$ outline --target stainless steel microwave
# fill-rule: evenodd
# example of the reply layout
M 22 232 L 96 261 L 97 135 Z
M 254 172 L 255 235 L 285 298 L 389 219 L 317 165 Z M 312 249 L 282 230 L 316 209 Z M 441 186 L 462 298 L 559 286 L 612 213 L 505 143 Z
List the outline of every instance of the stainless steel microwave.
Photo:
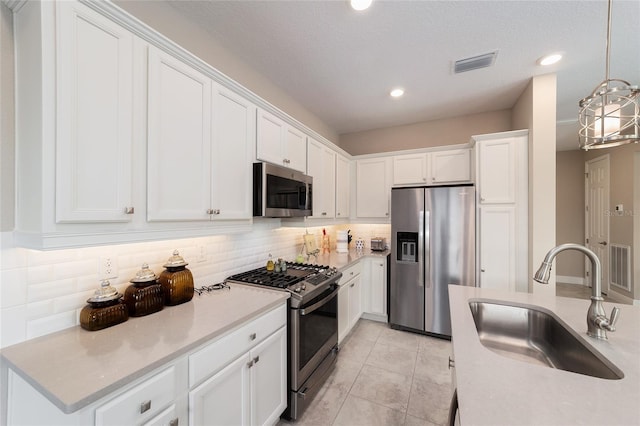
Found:
M 279 218 L 312 216 L 312 177 L 291 169 L 266 163 L 253 163 L 253 216 L 272 217 Z

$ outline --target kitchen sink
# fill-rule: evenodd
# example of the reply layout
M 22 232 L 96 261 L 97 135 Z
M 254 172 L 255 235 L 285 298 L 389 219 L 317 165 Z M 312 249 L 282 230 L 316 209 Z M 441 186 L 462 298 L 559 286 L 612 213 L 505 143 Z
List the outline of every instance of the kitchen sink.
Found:
M 487 348 L 496 353 L 509 358 L 594 377 L 613 380 L 623 379 L 624 373 L 585 342 L 576 333 L 553 314 L 532 306 L 524 305 L 509 305 L 491 301 L 470 301 L 470 307 L 480 341 Z

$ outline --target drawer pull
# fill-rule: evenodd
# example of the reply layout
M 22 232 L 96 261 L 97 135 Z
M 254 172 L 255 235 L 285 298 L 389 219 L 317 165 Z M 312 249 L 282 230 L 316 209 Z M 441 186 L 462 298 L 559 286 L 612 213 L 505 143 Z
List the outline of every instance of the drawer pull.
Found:
M 150 410 L 151 406 L 151 400 L 149 400 L 142 402 L 140 405 L 140 412 L 141 414 L 146 412 L 146 411 Z
M 251 341 L 255 340 L 257 336 L 256 333 L 251 333 L 253 334 L 250 334 L 249 338 Z
M 171 420 L 170 419 L 169 426 L 179 426 L 179 418 L 177 417 L 175 418 Z

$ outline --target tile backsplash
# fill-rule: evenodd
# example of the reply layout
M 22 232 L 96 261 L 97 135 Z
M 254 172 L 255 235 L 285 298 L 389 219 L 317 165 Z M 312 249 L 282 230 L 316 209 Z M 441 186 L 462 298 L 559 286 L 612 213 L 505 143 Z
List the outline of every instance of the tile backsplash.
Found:
M 264 265 L 270 253 L 275 258 L 293 259 L 302 247 L 302 235 L 307 231 L 316 235 L 319 243 L 323 227 L 275 227 L 270 221 L 254 223 L 252 232 L 218 236 L 105 246 L 43 251 L 15 247 L 12 232 L 0 233 L 0 347 L 4 347 L 79 324 L 79 311 L 99 285 L 98 272 L 98 262 L 105 257 L 114 258 L 118 277 L 109 281 L 121 292 L 125 292 L 130 280 L 145 261 L 157 275 L 163 270 L 162 266 L 171 255 L 174 249 L 178 249 L 189 265 L 197 286 L 216 283 L 233 274 Z M 335 231 L 339 229 L 350 229 L 354 239 L 360 237 L 364 239 L 368 248 L 370 237 L 383 236 L 390 240 L 390 225 L 373 225 L 353 224 L 325 227 L 335 246 Z

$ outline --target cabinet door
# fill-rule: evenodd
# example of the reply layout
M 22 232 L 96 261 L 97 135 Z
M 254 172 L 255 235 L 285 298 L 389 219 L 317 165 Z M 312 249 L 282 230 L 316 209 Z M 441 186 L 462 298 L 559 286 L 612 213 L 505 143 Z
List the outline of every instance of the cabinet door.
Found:
M 301 132 L 293 127 L 287 126 L 285 134 L 285 151 L 284 158 L 285 166 L 299 171 L 303 173 L 307 172 L 306 136 Z
M 374 158 L 376 159 L 357 160 L 357 175 L 356 184 L 357 188 L 356 201 L 356 213 L 358 218 L 382 218 L 389 217 L 389 193 L 390 189 L 388 185 L 387 172 L 387 166 L 388 160 L 385 158 Z
M 132 157 L 133 52 L 133 36 L 128 31 L 86 7 L 74 2 L 62 2 L 57 5 L 59 24 L 56 29 L 58 37 L 56 55 L 57 76 L 56 197 L 56 222 L 98 222 L 102 221 L 123 222 L 131 220 L 131 215 L 126 214 L 126 208 L 131 207 L 132 185 L 131 161 Z
M 365 294 L 368 294 L 368 312 L 374 314 L 386 315 L 386 303 L 387 285 L 386 281 L 387 277 L 386 270 L 386 261 L 375 259 L 369 259 L 370 265 L 370 281 L 365 284 L 366 289 Z
M 491 288 L 515 291 L 515 272 L 516 268 L 515 259 L 515 207 L 509 206 L 480 206 L 480 274 L 479 280 L 481 288 Z
M 431 171 L 432 169 L 431 183 L 469 182 L 471 178 L 470 149 L 461 149 L 459 150 L 437 151 L 431 153 Z
M 257 121 L 256 154 L 258 160 L 264 161 L 283 166 L 284 165 L 284 150 L 285 124 L 283 121 L 264 110 L 258 108 L 257 113 Z
M 205 75 L 158 49 L 149 47 L 148 114 L 148 221 L 175 220 L 208 220 L 211 200 L 211 81 Z
M 322 183 L 323 187 L 322 194 L 323 204 L 325 208 L 326 217 L 331 218 L 335 218 L 335 212 L 336 196 L 335 192 L 336 188 L 336 153 L 327 147 L 324 147 L 322 154 L 322 158 L 323 178 Z
M 395 185 L 418 184 L 423 185 L 427 183 L 427 176 L 429 176 L 428 163 L 428 154 L 423 153 L 421 154 L 413 154 L 394 156 L 393 159 L 393 184 Z
M 307 147 L 307 163 L 308 167 L 307 174 L 313 178 L 312 195 L 312 199 L 313 213 L 312 218 L 325 218 L 328 216 L 327 207 L 325 204 L 324 192 L 326 191 L 324 180 L 323 154 L 324 148 L 323 144 L 309 137 Z
M 337 155 L 336 160 L 336 183 L 335 196 L 336 218 L 348 218 L 350 214 L 350 161 L 341 155 Z
M 339 344 L 344 338 L 348 333 L 350 329 L 349 304 L 349 283 L 344 283 L 346 284 L 341 285 L 338 293 L 338 338 Z
M 189 424 L 193 426 L 198 425 L 245 425 L 250 423 L 250 375 L 248 366 L 251 362 L 251 354 L 247 353 L 194 389 L 189 394 Z
M 287 344 L 286 327 L 282 327 L 251 351 L 251 359 L 254 365 L 250 368 L 251 380 L 251 425 L 257 425 L 274 424 L 287 406 L 287 354 L 286 350 Z
M 249 101 L 219 85 L 214 84 L 213 93 L 212 160 L 212 184 L 211 207 L 214 213 L 212 219 L 248 219 L 252 217 L 252 172 L 251 161 L 253 142 L 255 135 L 254 119 L 255 113 L 255 106 Z
M 358 276 L 353 279 L 349 285 L 349 329 L 353 328 L 362 315 L 362 297 L 361 278 L 362 277 Z
M 493 204 L 516 203 L 515 192 L 516 166 L 517 162 L 515 144 L 513 138 L 507 138 L 494 141 L 484 141 L 478 142 L 478 185 L 480 193 L 479 198 L 481 204 Z

